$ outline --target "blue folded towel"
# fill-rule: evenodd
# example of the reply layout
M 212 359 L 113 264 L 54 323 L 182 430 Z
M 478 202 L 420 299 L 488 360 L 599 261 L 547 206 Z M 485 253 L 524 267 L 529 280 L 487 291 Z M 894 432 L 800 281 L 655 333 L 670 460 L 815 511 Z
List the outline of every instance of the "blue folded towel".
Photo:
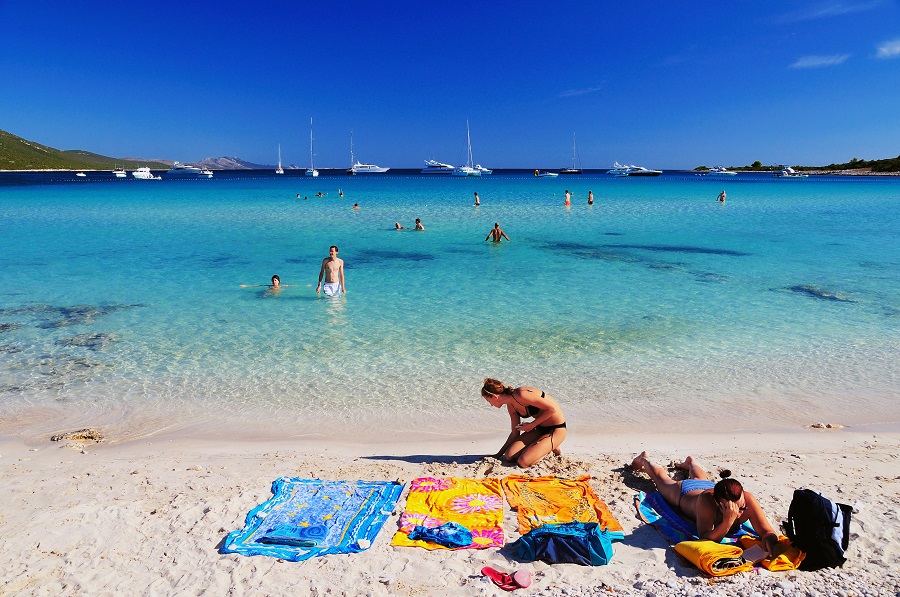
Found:
M 456 522 L 451 521 L 437 527 L 429 528 L 422 526 L 417 526 L 410 532 L 408 536 L 410 540 L 423 540 L 432 542 L 452 549 L 471 545 L 473 541 L 472 534 L 470 530 Z
M 288 545 L 302 547 L 316 547 L 326 538 L 328 529 L 324 526 L 320 525 L 308 526 L 296 526 L 280 524 L 267 531 L 257 541 L 261 543 Z

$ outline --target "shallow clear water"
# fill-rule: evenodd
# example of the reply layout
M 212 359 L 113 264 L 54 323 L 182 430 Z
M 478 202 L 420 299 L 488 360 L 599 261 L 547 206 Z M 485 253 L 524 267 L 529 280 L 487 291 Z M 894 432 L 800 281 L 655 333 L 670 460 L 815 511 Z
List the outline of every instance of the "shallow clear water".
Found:
M 279 432 L 316 433 L 348 427 L 361 434 L 410 429 L 439 434 L 497 429 L 504 419 L 478 396 L 483 376 L 539 387 L 560 400 L 573 429 L 735 426 L 748 429 L 803 425 L 819 420 L 849 424 L 898 421 L 900 389 L 900 179 L 815 178 L 781 181 L 750 175 L 720 183 L 686 175 L 646 179 L 616 179 L 600 175 L 551 180 L 503 174 L 477 180 L 391 176 L 299 178 L 233 175 L 205 181 L 120 181 L 1 187 L 0 205 L 0 414 L 12 420 L 30 410 L 61 407 L 85 419 L 144 420 L 146 426 L 264 424 Z M 346 263 L 347 297 L 318 299 L 314 291 L 320 264 L 333 243 Z M 277 297 L 239 284 L 265 284 L 275 272 L 288 285 Z M 513 241 L 496 246 L 483 240 L 497 220 Z M 410 228 L 419 216 L 427 231 L 393 230 L 395 220 Z M 562 207 L 566 187 L 575 194 L 572 209 Z M 713 200 L 723 187 L 729 192 L 727 205 Z M 597 196 L 592 208 L 585 204 L 589 188 Z M 483 205 L 471 205 L 475 189 Z

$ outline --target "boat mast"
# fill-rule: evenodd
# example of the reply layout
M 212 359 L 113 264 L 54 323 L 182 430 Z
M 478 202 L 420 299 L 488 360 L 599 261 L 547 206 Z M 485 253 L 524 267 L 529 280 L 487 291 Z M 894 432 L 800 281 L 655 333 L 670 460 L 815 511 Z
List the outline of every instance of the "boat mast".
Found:
M 469 122 L 467 119 L 467 145 L 468 159 L 467 166 L 471 169 L 474 165 L 472 150 L 471 146 L 469 126 Z
M 574 131 L 573 133 L 573 167 L 572 165 L 573 170 L 577 169 L 576 154 L 576 136 Z
M 314 171 L 313 156 L 313 120 L 311 116 L 310 121 L 310 170 Z

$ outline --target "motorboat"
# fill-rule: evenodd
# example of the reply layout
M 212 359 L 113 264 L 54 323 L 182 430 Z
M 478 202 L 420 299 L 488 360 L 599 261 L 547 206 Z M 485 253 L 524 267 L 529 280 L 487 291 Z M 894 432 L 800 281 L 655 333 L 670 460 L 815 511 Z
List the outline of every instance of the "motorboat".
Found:
M 310 166 L 305 172 L 305 176 L 318 177 L 319 173 L 317 169 L 315 169 L 313 161 L 313 122 L 311 117 L 310 119 L 310 149 L 309 153 L 310 159 Z
M 178 178 L 187 179 L 208 178 L 212 178 L 213 174 L 210 170 L 175 162 L 166 173 L 166 178 Z
M 161 176 L 154 176 L 151 171 L 149 167 L 141 167 L 132 172 L 132 176 L 136 179 L 145 180 L 161 180 Z
M 695 175 L 699 176 L 716 177 L 723 176 L 733 176 L 737 175 L 737 172 L 731 171 L 720 165 L 710 168 L 704 172 L 700 172 Z
M 782 166 L 780 171 L 776 171 L 774 174 L 775 177 L 782 178 L 808 178 L 808 174 L 796 171 L 792 168 L 788 166 Z
M 629 177 L 633 176 L 652 177 L 658 176 L 662 174 L 662 171 L 650 169 L 632 164 L 627 166 L 615 162 L 613 168 L 607 171 L 607 174 L 612 174 L 618 177 Z
M 351 165 L 347 172 L 352 175 L 358 174 L 379 173 L 386 173 L 390 168 L 380 167 L 373 164 L 365 164 L 360 162 L 355 158 L 353 150 L 353 141 L 352 132 L 351 130 L 350 143 L 350 159 Z
M 454 169 L 452 173 L 453 176 L 470 177 L 474 176 L 481 177 L 482 172 L 474 167 L 471 145 L 468 119 L 467 121 L 467 163 Z
M 384 167 L 380 167 L 376 165 L 372 164 L 364 164 L 357 161 L 357 162 L 352 165 L 350 169 L 350 174 L 382 173 L 386 172 L 391 168 Z
M 278 146 L 278 162 L 277 167 L 275 171 L 276 174 L 284 174 L 284 170 L 282 166 L 280 144 Z
M 576 139 L 574 131 L 573 133 L 573 159 L 572 166 L 561 169 L 559 173 L 562 174 L 572 175 L 577 174 L 582 174 L 583 171 L 578 165 L 576 145 Z
M 451 174 L 454 170 L 454 166 L 433 160 L 425 160 L 426 167 L 421 170 L 421 174 Z
M 78 177 L 86 177 L 86 174 L 83 172 L 77 172 L 76 175 Z
M 119 167 L 117 165 L 113 171 L 113 175 L 117 178 L 125 178 L 127 177 L 127 173 L 123 167 Z
M 533 174 L 537 177 L 548 178 L 556 178 L 560 175 L 558 173 L 547 171 L 542 172 L 536 169 Z
M 473 167 L 481 173 L 481 175 L 487 175 L 492 174 L 492 170 L 484 167 L 479 164 L 477 164 Z

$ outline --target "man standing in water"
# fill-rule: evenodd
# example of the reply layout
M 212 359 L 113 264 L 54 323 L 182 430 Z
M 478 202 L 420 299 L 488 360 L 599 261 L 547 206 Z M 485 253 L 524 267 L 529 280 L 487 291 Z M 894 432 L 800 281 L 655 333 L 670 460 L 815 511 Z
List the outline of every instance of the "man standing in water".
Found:
M 331 246 L 329 252 L 329 257 L 323 260 L 319 275 L 319 282 L 316 288 L 317 295 L 322 288 L 326 296 L 337 296 L 346 292 L 344 276 L 344 264 L 343 260 L 337 257 L 338 251 L 338 246 Z M 322 284 L 323 274 L 326 282 Z
M 495 222 L 494 228 L 491 230 L 485 240 L 486 241 L 493 237 L 493 242 L 498 243 L 505 237 L 508 242 L 510 239 L 506 234 L 500 227 L 499 222 Z

